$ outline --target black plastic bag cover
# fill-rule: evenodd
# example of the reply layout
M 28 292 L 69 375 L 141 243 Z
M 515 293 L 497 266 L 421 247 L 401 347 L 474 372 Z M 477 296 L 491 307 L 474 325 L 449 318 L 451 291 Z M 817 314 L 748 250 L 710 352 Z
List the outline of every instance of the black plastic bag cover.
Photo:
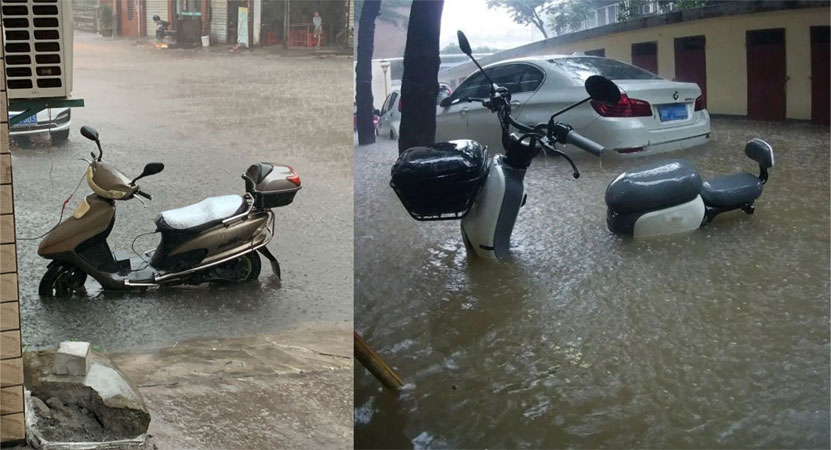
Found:
M 390 183 L 409 212 L 414 216 L 430 216 L 465 213 L 471 206 L 473 198 L 487 175 L 488 162 L 487 151 L 483 145 L 470 139 L 436 143 L 427 146 L 410 148 L 401 154 L 391 171 L 392 178 Z

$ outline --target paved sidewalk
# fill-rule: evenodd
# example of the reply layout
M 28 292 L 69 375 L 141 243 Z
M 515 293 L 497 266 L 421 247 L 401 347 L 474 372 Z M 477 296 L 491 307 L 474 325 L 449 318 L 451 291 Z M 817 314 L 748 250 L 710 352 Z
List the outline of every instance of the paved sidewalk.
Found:
M 134 349 L 107 354 L 139 388 L 151 413 L 147 449 L 262 449 L 285 448 L 352 448 L 353 437 L 352 426 L 353 369 L 351 327 L 311 324 L 299 328 L 251 337 L 186 340 L 171 346 L 152 349 Z

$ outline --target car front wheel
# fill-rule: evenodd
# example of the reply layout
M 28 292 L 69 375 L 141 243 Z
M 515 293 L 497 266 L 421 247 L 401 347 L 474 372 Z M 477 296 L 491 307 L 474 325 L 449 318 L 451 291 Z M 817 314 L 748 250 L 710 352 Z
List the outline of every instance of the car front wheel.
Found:
M 70 131 L 69 129 L 51 133 L 51 138 L 52 144 L 59 145 L 67 141 L 69 137 Z

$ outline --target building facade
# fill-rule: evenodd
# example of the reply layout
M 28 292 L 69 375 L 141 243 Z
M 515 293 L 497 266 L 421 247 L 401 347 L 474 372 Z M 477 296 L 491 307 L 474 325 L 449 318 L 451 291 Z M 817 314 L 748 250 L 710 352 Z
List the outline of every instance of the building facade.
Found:
M 210 36 L 211 45 L 234 45 L 238 43 L 239 17 L 247 17 L 249 33 L 247 40 L 254 46 L 274 45 L 281 44 L 285 38 L 286 30 L 306 30 L 312 34 L 312 17 L 316 10 L 323 19 L 323 45 L 329 44 L 334 45 L 345 35 L 345 30 L 351 26 L 350 16 L 353 0 L 97 0 L 98 4 L 113 3 L 115 35 L 127 38 L 154 37 L 158 26 L 153 19 L 154 15 L 170 23 L 169 29 L 176 31 L 178 43 L 198 45 L 202 36 Z M 87 4 L 90 0 L 73 0 Z M 288 11 L 288 24 L 284 19 Z M 242 7 L 245 15 L 239 15 Z

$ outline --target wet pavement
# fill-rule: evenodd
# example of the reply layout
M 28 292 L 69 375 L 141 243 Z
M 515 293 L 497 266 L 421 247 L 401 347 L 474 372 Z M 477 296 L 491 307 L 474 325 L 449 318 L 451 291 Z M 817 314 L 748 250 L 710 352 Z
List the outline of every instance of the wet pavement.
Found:
M 377 144 L 355 149 L 355 308 L 356 328 L 408 384 L 398 395 L 387 392 L 362 367 L 356 366 L 355 427 L 356 447 L 477 448 L 693 448 L 829 448 L 829 129 L 802 123 L 764 123 L 740 120 L 713 119 L 714 140 L 703 146 L 671 154 L 627 159 L 573 153 L 583 176 L 575 181 L 565 160 L 538 157 L 526 177 L 528 200 L 517 221 L 509 259 L 497 265 L 468 257 L 456 222 L 414 222 L 388 186 L 390 168 L 397 155 L 397 143 L 381 138 Z M 681 235 L 636 241 L 619 238 L 606 231 L 603 195 L 607 184 L 624 169 L 671 156 L 690 159 L 705 179 L 744 170 L 755 174 L 759 168 L 743 154 L 744 142 L 758 136 L 772 143 L 777 160 L 753 217 L 739 211 L 723 214 L 703 229 Z
M 349 324 L 333 325 L 308 324 L 302 327 L 249 337 L 209 339 L 189 339 L 170 346 L 124 350 L 109 355 L 137 386 L 152 416 L 146 449 L 208 449 L 329 448 L 352 449 L 352 345 Z
M 281 56 L 264 50 L 229 53 L 226 49 L 163 50 L 76 32 L 74 53 L 74 97 L 85 99 L 86 107 L 73 110 L 71 138 L 66 145 L 50 148 L 47 141 L 35 140 L 30 148 L 12 147 L 14 173 L 23 343 L 27 349 L 54 347 L 62 340 L 83 340 L 105 350 L 178 341 L 190 337 L 253 335 L 305 322 L 350 323 L 352 315 L 352 150 L 349 139 L 351 100 L 353 69 L 350 57 Z M 106 160 L 128 175 L 137 175 L 146 162 L 162 161 L 166 170 L 140 181 L 141 188 L 154 196 L 146 209 L 137 201 L 118 202 L 114 229 L 108 240 L 113 250 L 130 250 L 134 236 L 155 230 L 154 217 L 162 210 L 184 206 L 210 196 L 245 192 L 240 176 L 253 162 L 268 161 L 293 165 L 304 183 L 291 205 L 276 209 L 277 235 L 268 247 L 282 263 L 282 285 L 273 278 L 266 260 L 258 282 L 236 286 L 175 287 L 137 292 L 103 292 L 91 278 L 86 285 L 88 295 L 70 299 L 40 299 L 36 289 L 48 262 L 36 256 L 38 242 L 20 239 L 41 235 L 57 222 L 62 204 L 82 177 L 87 163 L 77 160 L 96 148 L 77 131 L 86 124 L 99 130 Z M 156 248 L 157 234 L 139 238 L 134 246 L 140 251 Z M 66 207 L 67 216 L 90 190 L 84 182 Z

